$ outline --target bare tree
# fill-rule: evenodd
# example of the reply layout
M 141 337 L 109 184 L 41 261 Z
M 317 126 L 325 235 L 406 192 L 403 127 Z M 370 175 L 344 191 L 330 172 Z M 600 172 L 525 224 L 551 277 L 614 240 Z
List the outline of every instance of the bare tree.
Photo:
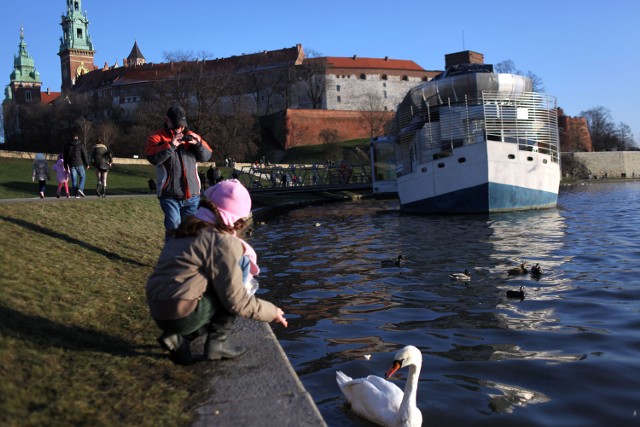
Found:
M 309 99 L 312 109 L 321 109 L 323 105 L 326 82 L 325 73 L 326 75 L 326 64 L 324 58 L 312 58 L 308 59 L 305 59 L 301 65 L 296 66 L 295 71 L 295 79 L 303 82 L 306 86 L 306 93 Z
M 80 139 L 82 140 L 84 145 L 87 150 L 88 148 L 88 142 L 90 138 L 90 135 L 93 125 L 94 124 L 83 116 L 81 116 L 75 121 L 75 125 L 77 126 Z
M 119 130 L 117 126 L 111 121 L 103 120 L 97 124 L 95 132 L 98 139 L 101 139 L 106 146 L 111 147 L 115 146 L 115 138 L 117 137 Z
M 494 71 L 500 73 L 504 73 L 522 75 L 530 79 L 532 83 L 532 91 L 537 92 L 544 92 L 545 88 L 541 77 L 531 71 L 523 72 L 516 67 L 514 61 L 510 60 L 505 60 L 494 64 Z
M 581 112 L 580 115 L 586 118 L 592 140 L 594 151 L 609 151 L 618 149 L 619 147 L 616 131 L 616 127 L 612 119 L 610 111 L 604 107 L 600 106 Z
M 360 114 L 370 131 L 370 137 L 373 138 L 385 133 L 385 129 L 390 120 L 384 110 L 384 100 L 381 95 L 373 91 L 369 91 L 362 95 L 363 100 L 362 103 L 363 108 L 360 110 Z

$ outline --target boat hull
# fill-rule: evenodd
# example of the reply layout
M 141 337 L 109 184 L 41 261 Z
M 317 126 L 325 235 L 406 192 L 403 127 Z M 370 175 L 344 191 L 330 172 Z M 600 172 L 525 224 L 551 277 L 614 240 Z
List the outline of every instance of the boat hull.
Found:
M 403 174 L 397 178 L 398 192 L 402 211 L 414 213 L 488 213 L 521 210 L 550 208 L 556 206 L 560 177 L 559 163 L 550 161 L 552 156 L 536 152 L 519 150 L 516 144 L 507 144 L 500 142 L 487 141 L 455 149 L 449 156 L 413 166 L 410 173 Z

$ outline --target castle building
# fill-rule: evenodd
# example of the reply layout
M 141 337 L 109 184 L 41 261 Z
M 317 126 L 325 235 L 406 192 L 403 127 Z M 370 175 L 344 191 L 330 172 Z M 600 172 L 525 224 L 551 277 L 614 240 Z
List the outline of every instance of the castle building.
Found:
M 132 113 L 146 100 L 151 88 L 163 87 L 165 91 L 176 90 L 195 99 L 189 88 L 197 78 L 205 82 L 209 95 L 215 102 L 215 112 L 222 115 L 232 115 L 239 111 L 263 118 L 260 124 L 268 126 L 278 143 L 285 149 L 297 145 L 322 143 L 318 134 L 326 130 L 336 130 L 340 139 L 353 139 L 380 135 L 391 120 L 396 108 L 410 89 L 437 76 L 441 71 L 427 70 L 410 60 L 385 58 L 339 57 L 306 57 L 301 44 L 287 48 L 222 58 L 180 62 L 148 63 L 136 41 L 121 66 L 117 64 L 98 67 L 94 64 L 96 51 L 90 36 L 87 12 L 82 12 L 82 0 L 66 0 L 67 10 L 61 21 L 62 33 L 59 50 L 62 82 L 61 89 L 65 99 L 82 98 L 91 103 L 119 108 L 125 115 Z M 11 82 L 5 91 L 5 99 L 17 104 L 54 99 L 58 95 L 47 90 L 44 95 L 40 92 L 41 82 L 32 58 L 27 53 L 24 35 L 21 30 L 19 52 L 15 59 Z M 484 56 L 477 52 L 463 51 L 445 55 L 445 68 L 462 63 L 484 63 Z M 564 123 L 565 138 L 575 140 L 585 129 L 575 121 Z M 373 112 L 378 116 L 378 130 L 373 129 Z M 580 149 L 590 149 L 588 144 Z

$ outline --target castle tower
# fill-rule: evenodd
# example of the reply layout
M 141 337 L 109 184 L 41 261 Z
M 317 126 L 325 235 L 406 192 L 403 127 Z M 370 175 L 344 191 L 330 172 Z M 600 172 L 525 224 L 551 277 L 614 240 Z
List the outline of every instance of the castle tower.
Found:
M 60 49 L 58 53 L 61 62 L 62 82 L 61 88 L 63 92 L 70 90 L 73 86 L 80 75 L 87 73 L 96 69 L 94 62 L 94 57 L 95 51 L 88 30 L 89 23 L 86 12 L 82 14 L 82 0 L 67 0 L 67 14 L 62 16 L 61 27 L 62 25 L 63 35 L 60 40 Z
M 131 52 L 127 58 L 127 66 L 145 65 L 146 61 L 145 57 L 142 54 L 137 44 L 137 41 L 134 41 L 134 45 L 131 51 Z
M 36 70 L 34 61 L 27 51 L 27 46 L 24 39 L 24 28 L 20 29 L 20 40 L 18 54 L 14 56 L 14 69 L 10 76 L 10 82 L 8 86 L 5 90 L 5 99 L 12 100 L 18 104 L 36 103 L 40 102 L 40 92 L 42 84 L 38 71 Z

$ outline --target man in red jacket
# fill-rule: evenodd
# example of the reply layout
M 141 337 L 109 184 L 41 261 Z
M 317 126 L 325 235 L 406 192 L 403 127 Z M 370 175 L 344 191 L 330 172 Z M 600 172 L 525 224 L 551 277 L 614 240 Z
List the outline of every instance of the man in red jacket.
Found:
M 211 158 L 212 150 L 200 135 L 187 129 L 186 113 L 180 106 L 174 106 L 168 109 L 165 118 L 165 126 L 148 137 L 146 147 L 146 156 L 150 163 L 156 166 L 157 184 L 157 194 L 165 216 L 164 223 L 167 238 L 175 230 L 186 216 L 194 215 L 199 205 L 201 185 L 197 170 L 197 162 L 206 162 Z

